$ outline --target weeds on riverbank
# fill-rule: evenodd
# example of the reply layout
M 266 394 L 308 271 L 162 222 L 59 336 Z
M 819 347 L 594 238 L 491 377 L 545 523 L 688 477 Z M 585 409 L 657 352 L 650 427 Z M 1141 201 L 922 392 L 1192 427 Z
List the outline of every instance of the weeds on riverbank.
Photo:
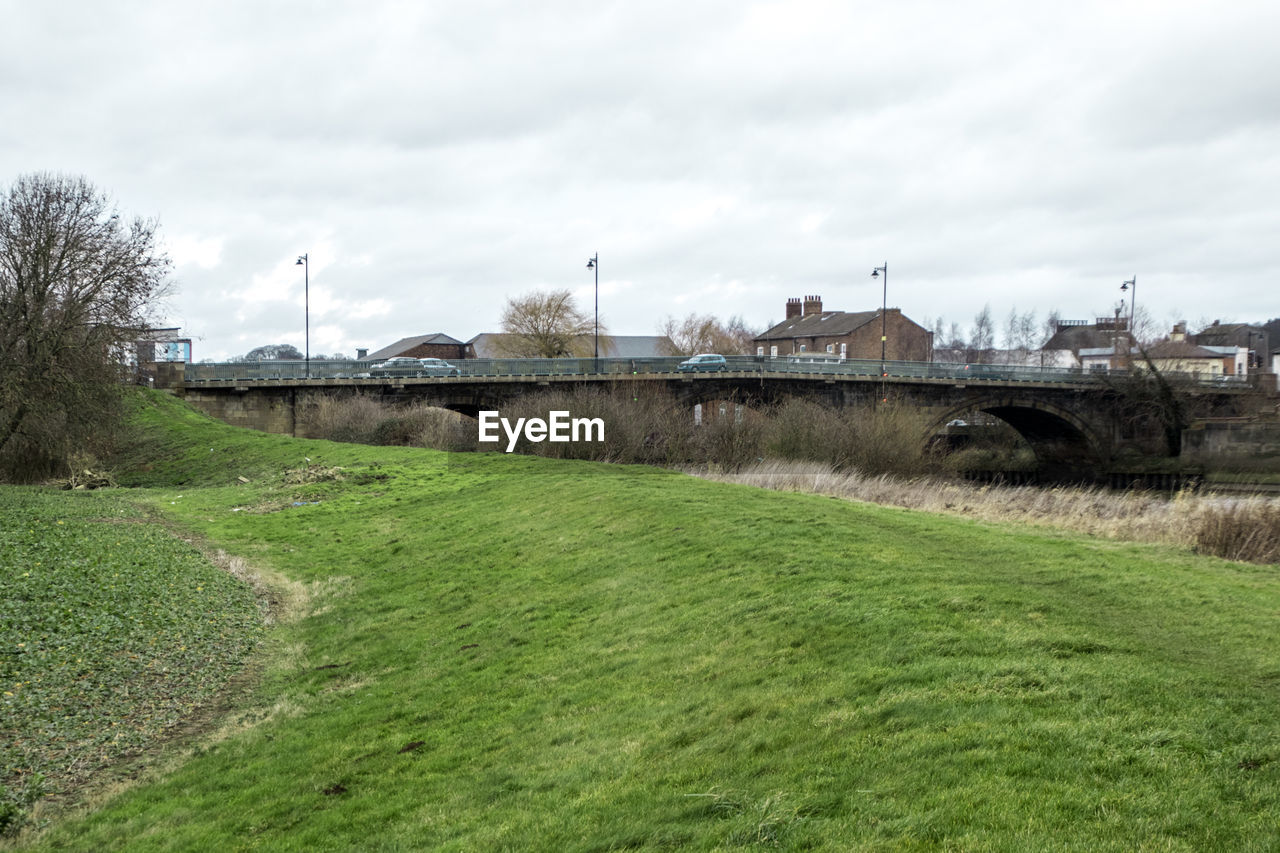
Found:
M 546 418 L 551 411 L 568 411 L 574 418 L 597 419 L 605 425 L 604 441 L 536 442 L 520 437 L 515 446 L 516 452 L 537 456 L 665 466 L 708 464 L 734 471 L 767 458 L 827 463 L 833 466 L 910 477 L 941 470 L 944 456 L 928 446 L 929 421 L 917 410 L 893 404 L 835 409 L 810 401 L 791 400 L 775 406 L 757 407 L 730 400 L 703 402 L 695 417 L 692 407 L 661 390 L 641 386 L 600 390 L 551 390 L 504 405 L 501 415 L 513 424 L 520 418 Z M 306 416 L 306 432 L 313 437 L 375 445 L 417 446 L 450 451 L 490 451 L 507 445 L 505 435 L 497 445 L 478 442 L 476 422 L 449 411 L 419 404 L 393 406 L 370 397 L 355 395 L 322 398 Z
M 689 473 L 708 479 L 784 491 L 805 492 L 912 509 L 968 516 L 994 522 L 1017 522 L 1039 524 L 1120 540 L 1165 544 L 1193 549 L 1199 553 L 1258 563 L 1280 563 L 1280 502 L 1259 498 L 1226 498 L 1182 493 L 1166 496 L 1151 492 L 1112 492 L 1100 488 L 975 485 L 929 477 L 908 480 L 856 471 L 840 471 L 824 463 L 770 461 L 733 471 L 705 467 L 689 469 Z

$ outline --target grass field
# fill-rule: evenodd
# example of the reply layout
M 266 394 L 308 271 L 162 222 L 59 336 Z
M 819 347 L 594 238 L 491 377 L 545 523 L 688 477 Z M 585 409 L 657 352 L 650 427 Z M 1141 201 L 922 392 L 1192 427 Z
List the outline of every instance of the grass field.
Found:
M 257 644 L 262 616 L 249 587 L 210 565 L 203 555 L 156 524 L 148 523 L 116 493 L 75 494 L 0 486 L 0 733 L 0 829 L 19 819 L 26 807 L 40 796 L 61 797 L 94 772 L 148 746 L 221 688 Z
M 235 431 L 153 397 L 140 416 L 152 432 L 146 464 L 129 475 L 129 498 L 266 573 L 279 594 L 295 601 L 294 618 L 269 629 L 260 681 L 223 725 L 199 738 L 180 762 L 23 842 L 32 849 L 307 850 L 721 848 L 760 845 L 787 849 L 1270 850 L 1280 848 L 1280 580 L 1277 567 L 1228 563 L 1165 547 L 1134 545 L 710 482 L 659 470 L 541 459 L 337 445 Z M 96 497 L 61 494 L 70 517 Z

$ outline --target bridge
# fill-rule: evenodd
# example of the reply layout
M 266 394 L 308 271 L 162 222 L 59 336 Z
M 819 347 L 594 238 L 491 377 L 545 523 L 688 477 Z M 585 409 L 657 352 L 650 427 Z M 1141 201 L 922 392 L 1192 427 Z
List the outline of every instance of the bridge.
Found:
M 979 411 L 1010 424 L 1034 450 L 1042 475 L 1057 479 L 1096 479 L 1123 457 L 1162 455 L 1164 443 L 1161 423 L 1125 392 L 1126 371 L 1085 372 L 1080 370 L 995 365 L 824 359 L 819 355 L 782 358 L 728 356 L 723 372 L 680 373 L 680 358 L 612 359 L 476 359 L 456 362 L 457 375 L 426 376 L 412 370 L 380 375 L 371 362 L 288 361 L 229 364 L 157 364 L 156 386 L 168 387 L 201 410 L 230 423 L 273 432 L 306 436 L 306 410 L 324 395 L 367 394 L 389 402 L 420 401 L 475 417 L 481 410 L 501 410 L 515 399 L 551 390 L 656 388 L 686 405 L 724 401 L 764 408 L 797 396 L 836 408 L 897 404 L 919 408 L 937 431 L 954 419 Z M 1256 395 L 1246 382 L 1172 376 L 1190 417 L 1233 416 L 1245 413 Z

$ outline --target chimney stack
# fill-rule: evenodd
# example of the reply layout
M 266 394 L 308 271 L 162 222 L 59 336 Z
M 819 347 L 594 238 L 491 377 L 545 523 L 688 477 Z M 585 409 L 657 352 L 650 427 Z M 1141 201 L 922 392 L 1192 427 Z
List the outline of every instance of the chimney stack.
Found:
M 802 316 L 803 310 L 800 298 L 788 298 L 786 305 L 785 319 L 790 319 Z
M 806 296 L 804 301 L 803 310 L 803 315 L 806 316 L 813 314 L 819 314 L 823 312 L 821 296 Z

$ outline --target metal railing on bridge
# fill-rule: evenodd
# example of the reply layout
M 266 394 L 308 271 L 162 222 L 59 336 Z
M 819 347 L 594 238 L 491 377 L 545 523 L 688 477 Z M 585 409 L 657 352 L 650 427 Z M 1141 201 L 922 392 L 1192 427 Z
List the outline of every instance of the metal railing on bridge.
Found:
M 400 380 L 420 377 L 454 381 L 478 378 L 560 376 L 624 376 L 650 374 L 709 376 L 717 373 L 680 371 L 684 357 L 646 357 L 642 358 L 466 359 L 449 362 L 458 375 L 446 378 L 410 368 L 378 369 L 379 362 L 367 360 L 276 360 L 253 362 L 186 364 L 183 377 L 186 383 L 341 379 Z M 725 356 L 726 374 L 785 374 L 933 380 L 1017 382 L 1092 385 L 1123 375 L 1125 371 L 1087 371 L 1080 368 L 1052 368 L 994 364 L 893 361 L 854 359 L 828 359 L 817 356 Z M 1186 373 L 1178 376 L 1207 386 L 1248 387 L 1245 379 L 1234 377 L 1201 378 Z

